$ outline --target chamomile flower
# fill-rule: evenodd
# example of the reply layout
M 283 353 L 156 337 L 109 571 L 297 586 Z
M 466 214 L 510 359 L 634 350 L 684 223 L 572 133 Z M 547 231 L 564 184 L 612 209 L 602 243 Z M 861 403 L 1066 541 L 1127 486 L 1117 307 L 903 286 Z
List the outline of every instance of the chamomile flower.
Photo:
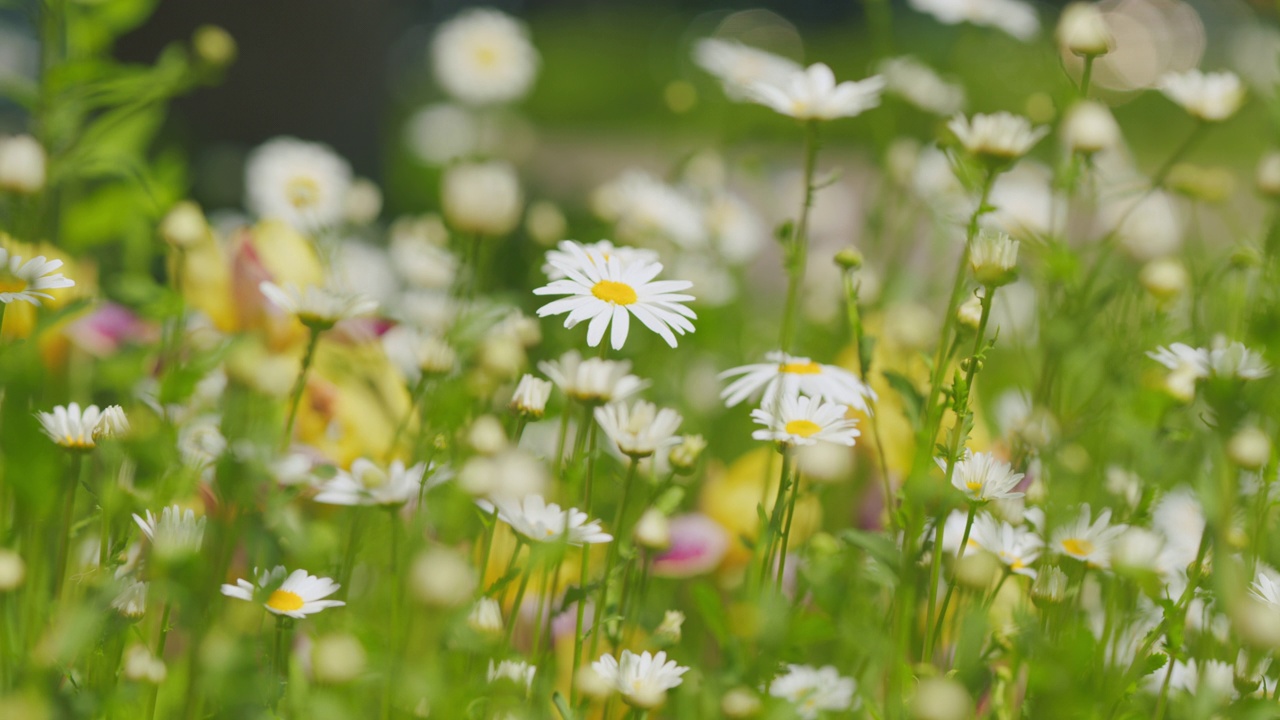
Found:
M 752 411 L 752 418 L 759 424 L 766 425 L 765 429 L 756 430 L 752 436 L 758 440 L 771 440 L 791 446 L 811 445 L 821 441 L 853 446 L 860 433 L 856 428 L 856 420 L 847 418 L 849 406 L 800 395 L 784 395 L 776 402 Z
M 1261 355 L 1237 341 L 1232 343 L 1215 347 L 1209 351 L 1209 366 L 1215 377 L 1248 380 L 1260 379 L 1271 375 L 1271 369 Z
M 37 417 L 45 434 L 59 446 L 75 450 L 90 450 L 96 447 L 96 439 L 101 437 L 100 427 L 102 423 L 103 415 L 99 408 L 95 405 L 88 406 L 82 410 L 78 404 L 73 402 L 65 406 L 56 406 L 52 412 L 38 412 Z
M 884 77 L 874 76 L 858 82 L 847 81 L 836 84 L 832 70 L 824 63 L 817 63 L 803 70 L 797 70 L 782 78 L 755 81 L 749 88 L 750 99 L 781 114 L 804 120 L 830 120 L 843 117 L 853 117 L 879 105 L 881 92 L 885 85 Z
M 615 403 L 596 408 L 594 412 L 595 418 L 610 439 L 614 441 L 621 452 L 633 458 L 647 457 L 654 454 L 658 449 L 676 444 L 679 440 L 674 436 L 682 421 L 681 415 L 674 410 L 667 408 L 658 409 L 654 404 L 644 401 L 638 401 L 630 406 L 620 403 Z
M 350 164 L 326 145 L 283 137 L 271 140 L 256 148 L 247 158 L 245 171 L 246 205 L 257 217 L 280 220 L 303 232 L 311 232 L 334 225 L 344 218 L 346 199 L 353 179 Z
M 499 519 L 506 523 L 517 533 L 534 542 L 559 542 L 567 535 L 567 543 L 576 546 L 609 542 L 614 538 L 603 531 L 599 520 L 590 520 L 586 513 L 574 508 L 562 509 L 557 503 L 547 503 L 541 495 L 529 494 L 521 501 L 504 498 L 495 498 L 492 504 L 480 500 L 481 507 L 490 513 L 496 505 Z
M 659 335 L 673 348 L 677 346 L 676 335 L 694 331 L 691 321 L 697 315 L 682 304 L 695 298 L 678 292 L 693 286 L 689 281 L 653 281 L 662 269 L 662 264 L 638 261 L 626 262 L 616 256 L 605 260 L 602 255 L 589 253 L 579 244 L 566 245 L 572 260 L 554 263 L 567 277 L 534 290 L 536 295 L 569 295 L 540 307 L 537 313 L 539 317 L 568 313 L 564 326 L 570 328 L 585 320 L 590 320 L 587 337 L 588 346 L 598 346 L 611 324 L 611 347 L 621 349 L 627 338 L 631 315 Z
M 145 511 L 145 518 L 136 514 L 131 515 L 150 542 L 154 553 L 166 557 L 176 557 L 198 553 L 202 547 L 206 518 L 202 517 L 197 519 L 193 511 L 189 509 L 183 511 L 177 504 L 163 509 L 159 517 L 154 516 L 149 509 Z
M 966 151 L 975 156 L 997 162 L 1009 162 L 1023 156 L 1049 132 L 1047 127 L 1034 128 L 1028 119 L 1005 111 L 992 114 L 976 114 L 969 118 L 957 114 L 946 125 L 957 138 Z
M 972 531 L 972 539 L 980 547 L 994 554 L 1013 573 L 1035 579 L 1037 572 L 1029 566 L 1038 558 L 1044 542 L 1027 526 L 1013 526 L 984 513 L 976 518 Z
M 657 241 L 668 241 L 684 249 L 700 248 L 705 245 L 709 231 L 703 209 L 688 192 L 668 184 L 644 171 L 628 170 L 618 177 L 597 188 L 591 199 L 593 209 L 601 218 L 614 223 L 617 235 L 625 241 L 642 244 Z M 606 258 L 614 252 L 632 257 L 623 257 L 624 263 L 640 256 L 648 262 L 657 262 L 657 255 L 651 251 L 617 248 L 609 249 L 596 242 L 592 247 L 599 248 Z M 555 258 L 549 252 L 548 263 Z
M 223 595 L 251 602 L 257 601 L 266 590 L 272 589 L 264 604 L 265 608 L 273 614 L 299 618 L 333 607 L 346 605 L 343 601 L 326 599 L 341 587 L 331 579 L 311 575 L 300 568 L 287 576 L 284 566 L 278 566 L 270 571 L 258 571 L 256 585 L 244 579 L 238 579 L 235 585 L 223 584 L 220 589 Z
M 427 468 L 425 463 L 418 463 L 407 468 L 401 460 L 395 460 L 385 468 L 365 458 L 360 458 L 353 461 L 349 471 L 340 471 L 331 479 L 320 485 L 314 501 L 326 504 L 354 506 L 361 505 L 400 506 L 417 496 L 422 487 L 424 474 Z
M 1128 526 L 1121 524 L 1114 525 L 1110 523 L 1111 511 L 1108 507 L 1099 514 L 1097 519 L 1091 522 L 1092 515 L 1090 507 L 1086 502 L 1081 509 L 1080 516 L 1073 522 L 1055 531 L 1053 538 L 1053 548 L 1057 552 L 1085 562 L 1092 566 L 1105 568 L 1109 566 L 1111 544 Z
M 37 256 L 24 262 L 21 256 L 12 254 L 4 248 L 0 248 L 0 303 L 8 304 L 18 300 L 37 306 L 41 305 L 41 299 L 54 299 L 46 290 L 72 287 L 76 283 L 59 273 L 51 274 L 64 264 L 60 259 L 48 260 L 43 256 Z
M 537 670 L 536 666 L 521 660 L 504 660 L 496 664 L 491 659 L 487 675 L 488 682 L 493 683 L 504 681 L 509 681 L 522 688 L 527 692 L 530 690 Z
M 111 607 L 125 617 L 135 619 L 142 617 L 146 610 L 149 584 L 145 582 L 136 580 L 126 580 L 124 587 L 121 591 L 111 602 Z
M 259 289 L 268 300 L 282 310 L 297 317 L 299 321 L 309 327 L 327 329 L 342 320 L 370 314 L 377 309 L 377 303 L 363 296 L 334 287 L 326 286 L 308 285 L 302 288 L 289 284 L 283 287 L 263 280 L 259 285 Z
M 1204 73 L 1195 69 L 1180 73 L 1169 73 L 1160 79 L 1159 88 L 1164 95 L 1180 106 L 1189 114 L 1203 121 L 1216 122 L 1225 120 L 1235 113 L 1244 102 L 1245 90 L 1239 77 L 1231 72 Z
M 545 408 L 552 388 L 552 383 L 529 374 L 523 374 L 513 393 L 509 408 L 520 414 L 536 418 L 541 418 L 545 412 Z
M 815 720 L 824 711 L 844 711 L 854 706 L 855 680 L 839 675 L 835 667 L 830 665 L 820 668 L 804 665 L 788 664 L 788 672 L 773 679 L 769 686 L 769 695 L 783 699 L 793 704 L 798 715 L 805 720 Z
M 660 699 L 669 690 L 679 686 L 682 682 L 682 675 L 690 669 L 668 659 L 664 651 L 651 654 L 647 651 L 638 655 L 624 649 L 618 659 L 609 654 L 602 655 L 600 659 L 592 663 L 592 667 L 604 682 L 613 688 L 627 701 L 646 705 L 653 702 L 654 698 Z
M 719 375 L 720 379 L 737 378 L 722 390 L 721 396 L 727 407 L 732 407 L 764 390 L 761 404 L 766 407 L 772 406 L 779 396 L 802 394 L 851 407 L 865 413 L 870 411 L 868 401 L 876 399 L 876 394 L 853 373 L 838 366 L 817 363 L 807 358 L 774 351 L 765 355 L 767 362 L 746 365 L 724 371 Z
M 962 110 L 966 101 L 963 87 L 946 81 L 931 68 L 909 55 L 885 59 L 879 64 L 878 69 L 885 79 L 887 91 L 900 97 L 924 111 L 943 116 L 950 116 Z
M 557 360 L 540 362 L 538 368 L 570 398 L 587 404 L 602 403 L 626 399 L 647 386 L 647 382 L 630 373 L 631 361 L 616 361 L 594 358 L 583 360 L 578 350 L 570 350 Z
M 1267 574 L 1260 571 L 1250 587 L 1250 594 L 1254 597 L 1273 608 L 1280 609 L 1280 585 Z
M 973 502 L 983 502 L 991 500 L 1021 498 L 1025 493 L 1011 491 L 1023 480 L 1024 474 L 1013 472 L 1011 465 L 996 458 L 988 453 L 974 453 L 970 450 L 966 450 L 965 456 L 954 464 L 951 481 L 954 487 L 962 492 Z M 935 460 L 945 473 L 947 463 L 940 457 Z
M 601 240 L 594 243 L 582 245 L 590 257 L 603 257 L 606 261 L 615 254 L 626 263 L 637 261 L 649 263 L 659 262 L 659 253 L 649 249 L 626 246 L 616 246 L 608 240 Z M 556 265 L 571 264 L 578 262 L 567 246 L 575 243 L 571 240 L 563 240 L 558 243 L 557 248 L 547 251 L 542 270 L 549 280 L 564 279 L 568 275 Z
M 431 53 L 435 77 L 443 89 L 456 99 L 472 105 L 487 105 L 512 102 L 525 96 L 533 84 L 540 62 L 539 54 L 531 42 L 527 28 L 522 22 L 502 12 L 486 8 L 465 10 L 439 27 L 432 42 Z
M 1183 343 L 1174 343 L 1167 347 L 1162 346 L 1146 353 L 1148 357 L 1173 371 L 1185 373 L 1197 379 L 1209 376 L 1210 360 L 1208 350 L 1192 347 Z
M 695 63 L 718 79 L 722 84 L 725 93 L 731 100 L 744 101 L 749 99 L 751 87 L 757 83 L 782 84 L 790 75 L 803 69 L 801 65 L 787 58 L 734 41 L 712 38 L 704 38 L 695 43 L 693 56 Z

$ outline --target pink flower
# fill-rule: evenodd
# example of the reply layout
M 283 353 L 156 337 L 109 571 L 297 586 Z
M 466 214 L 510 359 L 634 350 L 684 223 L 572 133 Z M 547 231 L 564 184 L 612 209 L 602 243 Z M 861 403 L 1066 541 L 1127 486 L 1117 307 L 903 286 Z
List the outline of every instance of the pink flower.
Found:
M 158 333 L 155 324 L 143 320 L 126 307 L 107 301 L 70 323 L 64 331 L 69 340 L 82 350 L 97 357 L 111 356 L 127 343 L 147 343 L 157 339 Z
M 670 521 L 671 544 L 669 548 L 654 559 L 652 570 L 654 576 L 676 578 L 690 577 L 710 572 L 719 566 L 729 547 L 730 538 L 724 528 L 709 517 L 698 512 L 674 517 Z

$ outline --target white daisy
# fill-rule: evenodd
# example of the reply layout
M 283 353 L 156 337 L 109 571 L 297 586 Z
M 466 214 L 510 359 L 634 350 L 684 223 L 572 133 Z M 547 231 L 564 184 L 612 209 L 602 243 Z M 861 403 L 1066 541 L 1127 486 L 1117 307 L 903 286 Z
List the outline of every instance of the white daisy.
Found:
M 687 192 L 672 186 L 641 170 L 628 170 L 620 176 L 596 189 L 591 196 L 592 208 L 599 217 L 614 223 L 619 238 L 632 243 L 650 243 L 656 240 L 667 241 L 686 249 L 702 247 L 706 243 L 708 232 L 703 210 Z M 651 262 L 657 262 L 657 256 L 647 256 Z
M 874 76 L 858 82 L 847 81 L 836 84 L 833 72 L 824 63 L 817 63 L 803 70 L 797 70 L 785 77 L 773 81 L 763 80 L 753 83 L 749 88 L 750 97 L 754 102 L 767 106 L 781 114 L 805 120 L 830 120 L 843 117 L 853 117 L 879 105 L 881 92 L 885 85 L 884 77 Z
M 596 408 L 594 412 L 595 418 L 610 439 L 616 443 L 620 451 L 633 458 L 647 457 L 654 454 L 657 450 L 677 443 L 676 433 L 682 421 L 681 415 L 674 410 L 667 408 L 658 409 L 654 404 L 646 401 L 638 401 L 629 407 L 622 403 L 615 403 Z
M 1038 558 L 1044 542 L 1027 526 L 1014 526 L 996 519 L 992 515 L 984 513 L 976 518 L 971 534 L 972 540 L 980 547 L 994 554 L 1013 573 L 1033 578 L 1038 574 L 1030 566 Z
M 311 285 L 300 288 L 290 283 L 283 287 L 263 280 L 259 285 L 259 289 L 268 300 L 282 310 L 296 316 L 298 320 L 309 327 L 325 329 L 342 320 L 369 314 L 377 310 L 377 303 L 362 296 L 335 287 Z
M 537 50 L 531 43 L 526 25 L 501 11 L 485 8 L 465 10 L 439 27 L 432 42 L 431 55 L 435 77 L 443 89 L 459 101 L 475 105 L 486 105 L 512 102 L 525 96 L 534 82 L 540 60 Z
M 546 543 L 560 542 L 567 532 L 567 544 L 577 546 L 609 542 L 614 538 L 602 530 L 600 520 L 590 520 L 586 513 L 574 508 L 563 510 L 557 503 L 547 503 L 541 495 L 529 494 L 521 501 L 498 497 L 492 503 L 478 501 L 482 508 L 491 513 L 494 506 L 498 508 L 498 517 L 516 532 L 533 542 Z
M 1040 23 L 1035 8 L 1019 0 L 909 0 L 909 4 L 917 11 L 929 14 L 944 24 L 957 24 L 964 21 L 976 25 L 994 27 L 1019 40 L 1027 41 L 1035 37 L 1039 31 Z
M 1162 346 L 1146 353 L 1148 357 L 1173 371 L 1186 373 L 1196 378 L 1208 377 L 1210 366 L 1209 352 L 1203 349 L 1192 347 L 1183 343 L 1174 343 L 1167 347 Z
M 1025 494 L 1012 491 L 1023 478 L 1023 474 L 1013 472 L 1011 465 L 996 458 L 988 453 L 974 453 L 966 448 L 965 456 L 954 464 L 951 481 L 954 487 L 964 493 L 971 501 L 980 502 L 991 500 L 1019 498 Z M 942 458 L 935 458 L 936 461 L 945 473 L 947 463 Z
M 682 675 L 690 669 L 668 660 L 665 652 L 660 651 L 652 655 L 647 651 L 638 655 L 624 649 L 618 659 L 607 653 L 591 665 L 602 680 L 622 695 L 627 700 L 644 704 L 652 703 L 655 698 L 660 699 L 669 690 L 682 684 Z
M 775 351 L 765 354 L 768 362 L 745 365 L 719 373 L 720 380 L 740 376 L 722 390 L 721 395 L 727 407 L 732 407 L 757 394 L 763 389 L 762 406 L 771 406 L 779 396 L 804 394 L 834 403 L 846 405 L 865 413 L 870 413 L 868 401 L 876 399 L 876 394 L 853 373 L 841 367 L 817 363 L 808 358 Z
M 60 274 L 49 274 L 63 266 L 62 260 L 48 260 L 43 256 L 38 256 L 24 262 L 21 256 L 12 254 L 4 248 L 0 248 L 0 303 L 8 304 L 18 300 L 38 306 L 42 305 L 39 298 L 54 299 L 45 290 L 73 287 L 76 283 Z
M 416 497 L 422 488 L 424 474 L 427 470 L 425 463 L 419 463 L 407 468 L 402 461 L 396 460 L 385 468 L 365 458 L 354 460 L 349 471 L 340 471 L 331 479 L 322 483 L 314 500 L 319 503 L 349 506 L 364 505 L 398 506 Z
M 625 263 L 638 262 L 653 263 L 659 262 L 660 257 L 657 252 L 649 249 L 626 246 L 616 246 L 608 240 L 602 240 L 581 246 L 588 251 L 589 257 L 603 257 L 606 261 L 612 256 L 617 255 Z M 575 243 L 571 240 L 564 240 L 558 243 L 557 248 L 547 251 L 542 270 L 549 280 L 557 280 L 567 277 L 566 273 L 555 266 L 559 264 L 572 264 L 578 261 L 566 246 Z
M 515 412 L 537 418 L 541 418 L 545 414 L 545 409 L 552 387 L 552 383 L 529 374 L 524 374 L 519 381 L 513 393 L 509 406 Z
M 1271 374 L 1271 369 L 1261 355 L 1237 341 L 1229 344 L 1215 347 L 1209 351 L 1209 366 L 1215 376 L 1222 378 L 1253 380 L 1264 378 Z
M 1251 585 L 1250 594 L 1259 600 L 1276 609 L 1280 609 L 1280 585 L 1264 572 L 1259 572 Z
M 770 440 L 793 446 L 811 445 L 821 441 L 853 446 L 860 433 L 856 428 L 856 420 L 846 418 L 850 408 L 845 405 L 827 402 L 819 398 L 813 398 L 800 395 L 784 395 L 776 402 L 752 411 L 752 418 L 767 428 L 754 431 L 752 437 L 758 440 Z
M 969 118 L 957 114 L 946 125 L 957 138 L 966 151 L 975 156 L 991 158 L 998 161 L 1011 161 L 1024 155 L 1049 132 L 1049 128 L 1044 126 L 1034 128 L 1027 118 L 1006 112 L 991 114 L 976 114 Z
M 1092 566 L 1104 568 L 1109 566 L 1111 543 L 1128 527 L 1122 524 L 1110 525 L 1111 512 L 1109 508 L 1103 510 L 1095 521 L 1091 521 L 1091 507 L 1086 503 L 1081 508 L 1080 516 L 1073 522 L 1056 530 L 1053 536 L 1053 546 L 1055 551 L 1085 562 Z
M 564 326 L 570 328 L 590 318 L 587 340 L 590 347 L 598 346 L 611 323 L 611 347 L 621 349 L 627 337 L 631 315 L 660 336 L 673 348 L 678 344 L 674 335 L 695 331 L 690 319 L 696 318 L 696 314 L 682 304 L 695 298 L 677 292 L 693 286 L 689 281 L 652 281 L 662 269 L 662 264 L 636 261 L 625 263 L 618 257 L 608 258 L 590 253 L 577 243 L 567 246 L 575 261 L 557 262 L 556 267 L 565 272 L 567 277 L 534 290 L 536 295 L 570 295 L 538 308 L 538 317 L 568 313 Z
M 757 83 L 782 84 L 790 75 L 803 69 L 801 65 L 787 58 L 734 41 L 714 38 L 704 38 L 695 43 L 693 55 L 696 64 L 719 79 L 727 96 L 734 101 L 744 101 L 749 99 L 751 87 Z
M 1162 77 L 1158 86 L 1162 93 L 1194 117 L 1211 122 L 1226 120 L 1239 109 L 1245 99 L 1245 89 L 1239 77 L 1230 72 L 1203 73 L 1195 68 L 1181 73 L 1169 73 Z
M 127 618 L 140 618 L 145 614 L 147 601 L 148 583 L 136 580 L 127 580 L 124 588 L 111 602 L 111 607 Z
M 52 412 L 38 412 L 37 417 L 45 434 L 57 444 L 65 448 L 77 450 L 89 450 L 96 447 L 96 439 L 101 438 L 102 413 L 96 405 L 90 405 L 82 410 L 78 404 L 73 402 L 65 406 L 56 406 Z
M 495 598 L 482 597 L 474 605 L 466 620 L 468 626 L 479 634 L 494 636 L 500 636 L 504 628 L 501 606 Z
M 578 351 L 570 350 L 557 360 L 540 362 L 538 366 L 567 396 L 577 401 L 591 404 L 604 403 L 626 399 L 647 386 L 648 382 L 630 374 L 631 361 L 619 361 L 591 358 L 584 361 Z
M 154 553 L 164 557 L 177 557 L 197 553 L 201 550 L 206 521 L 205 517 L 197 518 L 192 510 L 188 509 L 184 511 L 176 505 L 162 509 L 161 515 L 157 518 L 149 510 L 145 510 L 145 518 L 136 514 L 132 517 L 150 542 Z
M 884 59 L 878 66 L 878 72 L 885 78 L 886 90 L 900 97 L 924 111 L 943 116 L 949 116 L 959 112 L 964 108 L 966 101 L 963 87 L 946 81 L 931 68 L 909 55 Z
M 505 236 L 519 224 L 524 204 L 523 194 L 515 168 L 509 163 L 502 161 L 457 163 L 446 169 L 442 177 L 441 198 L 444 214 L 451 227 L 462 232 L 492 237 Z
M 96 430 L 96 434 L 98 438 L 120 437 L 128 433 L 131 428 L 126 415 L 121 405 L 112 405 L 103 409 Z
M 352 171 L 349 163 L 326 145 L 285 137 L 269 140 L 257 148 L 247 158 L 245 171 L 246 205 L 257 217 L 282 220 L 301 232 L 313 232 L 336 224 L 344 218 L 346 198 L 352 182 Z
M 528 692 L 531 688 L 537 669 L 534 665 L 522 660 L 503 660 L 495 665 L 493 660 L 490 660 L 487 676 L 488 682 L 493 683 L 505 680 L 516 684 Z
M 768 689 L 769 695 L 786 700 L 793 704 L 798 715 L 805 720 L 815 720 L 823 711 L 843 711 L 853 707 L 856 684 L 852 678 L 841 676 L 833 665 L 820 668 L 803 665 L 789 664 L 787 673 L 774 678 Z
M 331 579 L 309 575 L 305 570 L 299 569 L 285 577 L 286 569 L 279 565 L 274 570 L 257 572 L 257 586 L 243 579 L 238 579 L 235 585 L 223 584 L 221 588 L 222 595 L 252 602 L 267 590 L 274 587 L 263 605 L 273 614 L 301 618 L 328 608 L 344 606 L 346 602 L 326 599 L 341 587 Z

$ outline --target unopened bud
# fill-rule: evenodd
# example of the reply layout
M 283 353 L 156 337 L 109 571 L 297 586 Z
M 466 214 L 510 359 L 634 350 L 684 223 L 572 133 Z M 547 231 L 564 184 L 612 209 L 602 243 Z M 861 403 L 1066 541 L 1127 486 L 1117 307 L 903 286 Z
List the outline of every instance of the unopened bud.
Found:
M 316 681 L 324 683 L 340 684 L 356 680 L 364 671 L 367 664 L 367 656 L 361 642 L 354 636 L 345 632 L 323 636 L 315 640 L 311 649 L 312 670 Z
M 743 720 L 755 717 L 759 714 L 762 708 L 762 704 L 758 695 L 750 689 L 742 687 L 729 690 L 721 699 L 721 711 L 724 716 L 732 720 Z
M 499 420 L 491 415 L 483 415 L 474 420 L 468 432 L 468 444 L 477 452 L 483 455 L 495 455 L 507 446 L 507 439 L 506 434 Z
M 834 257 L 834 261 L 838 266 L 847 271 L 852 271 L 861 268 L 864 262 L 863 255 L 855 248 L 850 247 L 840 250 Z
M 943 677 L 923 678 L 917 686 L 910 704 L 911 719 L 916 720 L 966 720 L 972 716 L 972 700 L 963 686 L 954 680 Z
M 513 411 L 536 418 L 540 418 L 544 415 L 546 405 L 552 389 L 552 383 L 535 377 L 529 374 L 524 374 L 518 383 L 509 406 Z
M 1067 6 L 1063 11 L 1057 27 L 1056 36 L 1061 47 L 1077 56 L 1097 56 L 1107 54 L 1114 46 L 1114 39 L 1101 12 L 1092 2 L 1077 2 Z
M 1263 157 L 1260 161 L 1257 169 L 1256 178 L 1257 187 L 1260 193 L 1272 199 L 1280 199 L 1280 152 L 1271 152 Z
M 0 137 L 0 189 L 21 194 L 32 194 L 40 191 L 45 186 L 47 161 L 44 149 L 36 139 L 28 134 L 9 137 Z
M 192 42 L 196 57 L 206 64 L 217 67 L 222 67 L 228 65 L 234 61 L 238 52 L 237 44 L 234 38 L 224 29 L 215 25 L 203 25 L 197 29 L 193 35 Z
M 1070 108 L 1063 120 L 1063 138 L 1068 148 L 1073 152 L 1090 155 L 1117 145 L 1121 138 L 1119 126 L 1109 109 L 1104 105 L 1095 101 L 1083 101 Z
M 682 437 L 681 442 L 674 446 L 669 453 L 669 461 L 674 471 L 680 474 L 689 474 L 695 469 L 702 453 L 708 445 L 702 435 L 687 435 Z
M 682 635 L 682 625 L 685 619 L 684 613 L 674 610 L 669 610 L 665 612 L 664 617 L 661 623 L 656 629 L 654 634 L 655 639 L 665 644 L 670 645 L 680 642 Z
M 11 591 L 21 586 L 25 578 L 26 568 L 22 558 L 18 553 L 8 549 L 0 548 L 0 592 L 6 592 Z
M 160 234 L 165 242 L 176 248 L 187 248 L 200 243 L 210 236 L 210 229 L 201 208 L 196 203 L 189 201 L 181 201 L 174 206 L 163 219 L 160 226 Z
M 1180 261 L 1170 257 L 1153 260 L 1144 265 L 1139 274 L 1139 280 L 1143 287 L 1157 300 L 1163 303 L 1167 303 L 1182 294 L 1186 289 L 1190 281 L 1188 272 Z
M 956 318 L 960 324 L 972 330 L 976 330 L 980 324 L 982 311 L 980 298 L 972 296 L 967 300 L 961 304 L 956 313 Z
M 671 540 L 669 520 L 662 512 L 655 508 L 648 508 L 637 522 L 634 531 L 634 536 L 636 543 L 650 550 L 664 550 L 670 546 Z
M 1271 443 L 1266 433 L 1256 427 L 1247 427 L 1237 432 L 1230 440 L 1227 447 L 1227 455 L 1232 462 L 1245 469 L 1255 470 L 1264 466 L 1271 458 Z
M 500 636 L 504 628 L 500 605 L 494 598 L 481 598 L 474 606 L 467 619 L 467 623 L 470 628 L 480 634 L 495 637 Z
M 433 606 L 450 607 L 460 606 L 470 600 L 477 584 L 475 574 L 470 564 L 454 551 L 443 549 L 433 549 L 422 552 L 414 560 L 410 569 L 410 586 L 415 597 L 425 604 Z

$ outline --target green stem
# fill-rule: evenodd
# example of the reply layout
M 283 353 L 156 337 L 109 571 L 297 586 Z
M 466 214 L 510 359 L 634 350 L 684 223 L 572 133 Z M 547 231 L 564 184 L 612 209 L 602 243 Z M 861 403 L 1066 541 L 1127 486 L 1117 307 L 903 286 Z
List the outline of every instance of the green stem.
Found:
M 607 592 L 611 574 L 617 559 L 619 548 L 625 535 L 622 523 L 625 517 L 625 510 L 637 472 L 639 459 L 632 457 L 623 484 L 623 495 L 616 512 L 612 528 L 614 536 L 607 553 L 605 568 L 593 613 L 593 621 L 590 657 L 594 657 L 598 646 L 599 638 L 604 629 L 603 622 L 606 612 Z
M 940 637 L 942 627 L 945 623 L 946 613 L 956 585 L 953 573 L 952 581 L 948 585 L 947 591 L 938 612 L 935 624 L 929 636 L 929 640 L 924 657 L 926 661 L 932 656 L 932 652 Z M 976 514 L 977 508 L 977 503 L 970 503 L 969 510 L 964 531 L 956 556 L 956 563 L 960 562 L 964 555 Z M 937 547 L 934 552 L 941 553 L 943 548 Z
M 76 495 L 78 487 L 85 479 L 89 468 L 88 453 L 76 451 L 76 460 L 78 473 L 71 478 L 70 487 L 66 490 L 61 520 L 61 528 L 62 534 L 55 565 L 54 588 L 54 598 L 60 598 L 65 586 L 65 578 L 71 540 L 72 525 Z
M 760 575 L 759 582 L 761 586 L 767 581 L 773 565 L 774 547 L 774 539 L 780 532 L 785 509 L 786 494 L 791 473 L 791 465 L 792 461 L 790 449 L 783 446 L 781 450 L 782 458 L 782 464 L 777 492 L 770 513 L 769 522 L 758 542 L 758 547 L 764 552 L 760 562 Z
M 352 575 L 354 560 L 362 527 L 363 509 L 356 506 L 353 510 L 348 539 L 339 573 L 339 584 L 346 589 L 345 595 L 350 596 L 350 579 Z
M 307 376 L 314 359 L 321 333 L 319 329 L 311 327 L 307 346 L 300 371 L 290 395 L 289 411 L 282 440 L 281 449 L 287 449 L 292 441 L 293 431 L 302 395 L 305 389 Z
M 512 608 L 508 625 L 506 630 L 505 643 L 510 647 L 519 616 L 520 610 L 530 577 L 533 573 L 535 564 L 534 555 L 531 548 L 528 566 L 523 570 L 521 578 Z
M 1093 67 L 1096 55 L 1085 55 L 1082 76 L 1079 88 L 1079 94 L 1080 98 L 1084 99 L 1088 97 L 1089 90 Z
M 875 405 L 875 400 L 871 397 L 867 397 L 868 416 L 871 427 L 877 459 L 878 470 L 882 481 L 883 500 L 891 532 L 896 535 L 898 528 L 898 516 L 896 510 L 896 499 L 891 480 Z M 853 270 L 847 270 L 843 273 L 846 307 L 855 346 L 855 358 L 858 365 L 858 375 L 866 387 L 870 388 L 870 357 L 864 363 L 864 330 L 860 315 L 858 289 L 853 283 Z
M 387 449 L 384 460 L 390 462 L 394 456 L 399 442 L 425 395 L 428 383 L 428 375 L 424 372 L 419 378 L 412 391 L 410 405 L 406 412 L 397 425 Z
M 804 160 L 804 194 L 797 222 L 791 238 L 785 249 L 785 259 L 788 276 L 788 285 L 781 327 L 779 347 L 783 353 L 789 352 L 794 335 L 800 291 L 804 281 L 806 266 L 808 220 L 815 192 L 814 181 L 818 148 L 818 121 L 808 121 L 805 127 Z
M 160 621 L 159 633 L 154 652 L 154 657 L 159 660 L 163 660 L 164 653 L 169 625 L 169 621 L 171 609 L 171 603 L 165 602 Z M 159 690 L 159 683 L 150 690 L 148 701 L 147 720 L 154 720 L 157 706 Z
M 791 528 L 798 497 L 801 477 L 798 462 L 791 483 L 791 490 L 781 535 L 780 548 L 778 555 L 778 567 L 776 575 L 776 587 L 780 593 L 783 587 L 785 567 Z

